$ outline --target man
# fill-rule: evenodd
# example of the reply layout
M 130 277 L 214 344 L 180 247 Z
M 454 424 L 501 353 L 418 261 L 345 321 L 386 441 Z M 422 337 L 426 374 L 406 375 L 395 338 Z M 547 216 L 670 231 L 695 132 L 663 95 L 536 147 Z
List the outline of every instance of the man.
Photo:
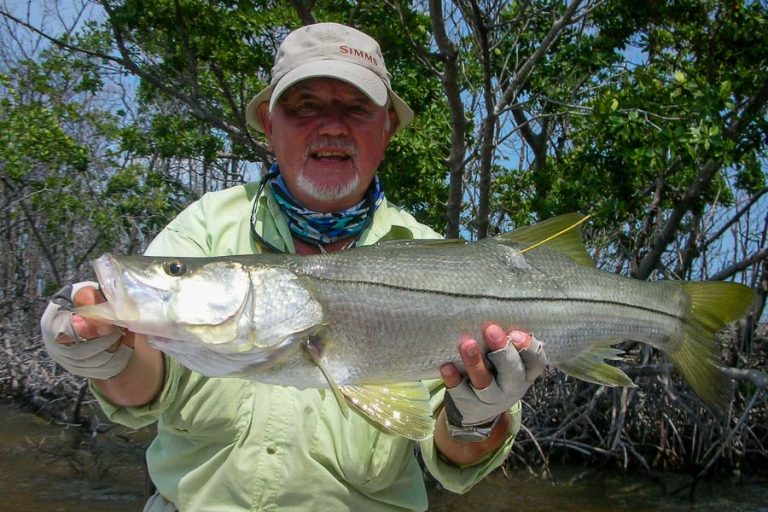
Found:
M 43 337 L 53 358 L 71 371 L 91 378 L 92 388 L 110 419 L 136 428 L 158 421 L 158 434 L 146 453 L 150 475 L 158 490 L 144 510 L 426 510 L 426 490 L 412 441 L 380 432 L 356 414 L 345 420 L 331 392 L 269 386 L 248 380 L 207 378 L 185 368 L 148 345 L 144 337 L 69 314 L 65 306 L 103 302 L 98 289 L 83 282 L 59 292 L 42 319 Z M 438 238 L 437 234 L 388 202 L 375 175 L 391 136 L 411 121 L 412 111 L 392 90 L 378 43 L 366 35 L 343 25 L 324 23 L 298 29 L 287 37 L 277 53 L 271 85 L 251 100 L 247 110 L 248 123 L 266 135 L 277 162 L 262 182 L 208 194 L 185 210 L 160 233 L 147 250 L 149 255 L 212 256 L 257 253 L 266 248 L 306 255 L 373 243 L 395 232 L 415 238 Z M 465 491 L 504 461 L 519 426 L 519 400 L 544 365 L 538 342 L 523 332 L 506 333 L 497 325 L 487 325 L 484 343 L 496 368 L 485 365 L 482 346 L 474 339 L 457 340 L 467 378 L 451 363 L 440 369 L 450 395 L 437 417 L 434 438 L 420 443 L 420 454 L 428 471 L 445 487 L 456 492 Z M 443 400 L 437 383 L 430 383 L 436 410 Z

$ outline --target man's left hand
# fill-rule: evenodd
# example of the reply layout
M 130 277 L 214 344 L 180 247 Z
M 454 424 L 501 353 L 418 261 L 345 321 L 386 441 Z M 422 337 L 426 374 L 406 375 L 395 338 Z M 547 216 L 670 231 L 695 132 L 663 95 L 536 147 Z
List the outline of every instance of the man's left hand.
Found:
M 509 420 L 507 412 L 525 393 L 535 379 L 541 374 L 547 363 L 542 344 L 528 333 L 521 331 L 511 331 L 508 335 L 497 325 L 491 324 L 485 328 L 484 333 L 488 364 L 480 344 L 474 339 L 461 340 L 458 348 L 466 373 L 465 377 L 453 363 L 447 363 L 441 367 L 440 371 L 446 386 L 446 406 L 441 412 L 436 425 L 435 442 L 439 450 L 449 459 L 459 464 L 465 465 L 477 462 L 496 449 L 508 438 Z M 469 426 L 478 426 L 490 423 L 494 426 L 487 439 L 480 442 L 463 442 L 452 438 L 447 425 L 446 418 L 454 425 Z

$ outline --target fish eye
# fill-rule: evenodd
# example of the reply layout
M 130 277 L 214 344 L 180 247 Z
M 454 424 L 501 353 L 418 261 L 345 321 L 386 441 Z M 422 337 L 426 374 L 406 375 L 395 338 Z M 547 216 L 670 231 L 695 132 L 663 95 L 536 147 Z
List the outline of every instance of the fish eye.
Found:
M 171 260 L 173 261 L 168 261 L 163 264 L 164 271 L 169 275 L 175 277 L 180 276 L 186 273 L 187 269 L 186 265 L 182 261 L 178 260 Z

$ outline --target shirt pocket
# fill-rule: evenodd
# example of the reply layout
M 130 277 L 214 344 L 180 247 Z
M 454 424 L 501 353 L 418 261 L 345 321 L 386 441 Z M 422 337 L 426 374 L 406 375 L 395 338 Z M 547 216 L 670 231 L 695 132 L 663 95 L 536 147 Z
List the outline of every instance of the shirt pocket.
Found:
M 240 437 L 249 420 L 252 409 L 250 387 L 247 381 L 233 378 L 221 379 L 205 377 L 195 372 L 190 372 L 181 384 L 174 404 L 166 412 L 163 419 L 166 427 L 173 433 L 187 438 L 231 441 Z

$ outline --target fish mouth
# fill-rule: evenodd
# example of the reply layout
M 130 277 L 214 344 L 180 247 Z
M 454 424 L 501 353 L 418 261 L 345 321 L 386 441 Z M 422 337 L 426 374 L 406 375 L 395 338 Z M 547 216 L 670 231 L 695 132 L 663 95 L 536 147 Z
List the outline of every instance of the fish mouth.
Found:
M 131 298 L 124 284 L 123 277 L 126 271 L 111 253 L 106 253 L 95 260 L 93 263 L 94 270 L 102 292 L 115 313 L 117 318 L 124 321 L 135 320 L 138 316 L 138 309 L 135 303 Z

